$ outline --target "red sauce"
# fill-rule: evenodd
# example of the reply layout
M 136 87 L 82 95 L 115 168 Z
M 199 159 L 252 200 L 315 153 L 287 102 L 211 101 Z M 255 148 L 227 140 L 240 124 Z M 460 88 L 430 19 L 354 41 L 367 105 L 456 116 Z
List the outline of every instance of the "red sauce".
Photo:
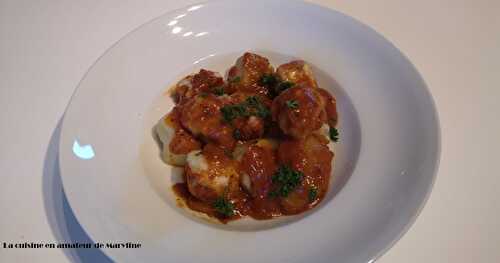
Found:
M 216 211 L 212 204 L 208 203 L 209 202 L 204 202 L 194 197 L 189 191 L 186 183 L 178 183 L 172 186 L 173 190 L 178 197 L 182 199 L 188 208 L 194 211 L 199 212 L 206 214 L 211 217 L 216 218 L 222 222 L 222 223 L 226 223 L 231 220 L 239 219 L 239 216 L 235 216 L 230 218 L 223 217 Z
M 243 174 L 249 177 L 252 191 L 250 193 L 252 197 L 262 199 L 268 196 L 271 189 L 272 183 L 271 179 L 277 168 L 277 164 L 274 150 L 261 147 L 254 145 L 250 145 L 242 158 L 239 167 L 240 176 Z
M 319 88 L 308 66 L 302 61 L 294 61 L 280 66 L 276 74 L 266 58 L 250 53 L 245 53 L 229 71 L 227 83 L 213 72 L 205 70 L 186 78 L 176 87 L 177 105 L 168 117 L 177 130 L 169 147 L 173 153 L 186 154 L 197 149 L 202 149 L 200 154 L 206 164 L 204 169 L 185 167 L 185 182 L 173 185 L 173 190 L 184 202 L 188 208 L 208 215 L 224 223 L 246 216 L 261 220 L 301 213 L 318 205 L 325 196 L 328 191 L 332 169 L 331 165 L 334 154 L 328 148 L 329 139 L 316 132 L 325 122 L 334 128 L 337 123 L 336 99 L 327 91 Z M 225 120 L 220 109 L 227 105 L 234 105 L 243 103 L 249 96 L 256 96 L 262 105 L 270 110 L 272 116 L 260 117 L 238 113 L 232 121 Z M 275 74 L 279 81 L 293 81 L 296 85 L 283 91 L 273 99 L 276 90 L 271 91 L 258 81 L 263 75 Z M 277 172 L 284 167 L 292 170 L 299 179 L 285 192 L 282 183 L 277 178 Z M 227 214 L 217 204 L 222 198 L 233 213 Z M 273 138 L 276 143 L 256 141 L 260 138 Z M 236 156 L 235 147 L 244 149 L 243 153 Z M 231 96 L 221 96 L 221 92 Z
M 199 172 L 192 171 L 188 164 L 185 168 L 186 181 L 188 184 L 188 188 L 193 195 L 199 199 L 209 202 L 215 201 L 220 196 L 226 194 L 230 194 L 239 190 L 239 184 L 236 172 L 236 165 L 235 161 L 231 159 L 227 151 L 214 144 L 207 144 L 201 153 L 210 169 Z
M 175 154 L 186 154 L 194 150 L 200 149 L 201 148 L 201 144 L 190 134 L 182 128 L 180 128 L 176 130 L 175 135 L 172 140 L 169 146 L 170 147 L 170 151 Z
M 273 69 L 269 62 L 267 58 L 252 53 L 246 52 L 237 60 L 235 65 L 229 70 L 228 77 L 230 82 L 239 86 L 243 86 L 243 89 L 257 83 L 263 74 L 273 73 Z M 238 77 L 237 81 L 232 81 L 236 79 Z
M 335 127 L 337 124 L 338 119 L 338 115 L 336 105 L 336 99 L 327 91 L 323 89 L 319 88 L 318 87 L 318 92 L 322 95 L 325 100 L 325 110 L 327 115 L 328 123 L 331 127 Z
M 208 70 L 202 69 L 196 74 L 187 76 L 176 85 L 174 90 L 173 97 L 175 102 L 179 104 L 183 104 L 192 98 L 202 93 L 207 93 L 212 91 L 213 89 L 218 88 L 224 85 L 224 79 L 214 72 Z
M 194 150 L 200 149 L 201 145 L 199 141 L 191 134 L 183 128 L 180 124 L 180 107 L 176 106 L 168 115 L 165 121 L 172 125 L 175 130 L 175 133 L 170 144 L 168 146 L 171 152 L 175 154 L 186 154 Z
M 234 165 L 234 161 L 231 158 L 230 153 L 215 144 L 208 144 L 203 148 L 203 153 L 205 157 L 209 163 L 213 163 L 216 166 L 225 167 L 229 165 Z
M 209 94 L 207 95 L 199 95 L 186 102 L 182 107 L 180 115 L 180 122 L 184 128 L 203 139 L 206 142 L 212 142 L 217 144 L 226 149 L 233 149 L 235 141 L 233 137 L 233 128 L 223 121 L 220 110 L 225 103 L 213 94 Z
M 303 138 L 321 127 L 326 120 L 326 116 L 324 99 L 317 90 L 308 86 L 298 86 L 287 89 L 283 92 L 273 101 L 272 112 L 273 120 L 278 122 L 279 126 L 284 133 L 298 139 Z
M 331 170 L 331 162 L 333 158 L 333 153 L 328 149 L 326 138 L 320 135 L 313 134 L 301 140 L 287 140 L 280 144 L 278 152 L 278 158 L 281 163 L 288 165 L 304 174 L 304 179 L 300 187 L 293 193 L 289 197 L 282 200 L 282 204 L 285 208 L 287 214 L 294 214 L 299 213 L 312 207 L 318 203 L 325 196 L 328 189 Z M 310 189 L 317 189 L 317 200 L 312 200 L 308 203 L 304 202 L 307 198 Z

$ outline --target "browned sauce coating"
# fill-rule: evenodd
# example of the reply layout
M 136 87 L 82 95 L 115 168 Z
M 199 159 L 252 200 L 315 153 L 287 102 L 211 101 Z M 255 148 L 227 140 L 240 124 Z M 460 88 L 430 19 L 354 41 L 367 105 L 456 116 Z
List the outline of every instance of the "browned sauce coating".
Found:
M 324 99 L 325 101 L 325 109 L 328 121 L 329 126 L 334 127 L 337 125 L 338 117 L 337 115 L 336 100 L 329 92 L 323 89 L 319 88 L 318 87 L 318 91 Z
M 170 144 L 170 151 L 176 154 L 188 154 L 184 177 L 186 182 L 173 185 L 174 192 L 191 209 L 218 219 L 223 223 L 246 216 L 261 220 L 301 213 L 316 206 L 326 195 L 330 182 L 333 154 L 328 147 L 330 140 L 318 131 L 324 124 L 334 128 L 338 122 L 335 97 L 326 90 L 319 88 L 309 65 L 300 59 L 281 65 L 275 71 L 267 58 L 248 52 L 243 54 L 229 70 L 226 81 L 215 72 L 202 69 L 196 74 L 188 76 L 177 84 L 173 96 L 177 105 L 165 119 L 173 124 L 175 132 Z
M 198 95 L 187 101 L 182 107 L 180 118 L 181 125 L 196 136 L 200 136 L 204 141 L 217 143 L 219 145 L 224 148 L 231 149 L 234 145 L 235 141 L 233 137 L 233 127 L 222 121 L 222 117 L 220 111 L 224 105 L 224 101 L 212 94 L 205 94 L 203 95 Z
M 287 140 L 280 144 L 278 151 L 278 157 L 281 163 L 288 165 L 297 170 L 302 171 L 305 177 L 298 189 L 286 198 L 283 198 L 281 203 L 287 214 L 294 214 L 299 213 L 311 207 L 316 204 L 318 200 L 309 200 L 310 202 L 306 202 L 310 189 L 317 189 L 317 198 L 321 201 L 328 189 L 331 170 L 331 162 L 333 158 L 333 154 L 329 149 L 327 145 L 328 141 L 323 135 L 312 134 L 301 140 Z
M 206 93 L 210 92 L 216 88 L 224 86 L 224 79 L 215 72 L 203 69 L 202 69 L 196 74 L 187 76 L 176 85 L 175 91 L 173 95 L 174 99 L 177 103 L 182 104 L 188 100 L 196 96 L 201 93 Z
M 284 133 L 298 139 L 303 138 L 315 131 L 318 130 L 327 119 L 325 108 L 325 101 L 318 90 L 308 86 L 298 85 L 282 92 L 278 97 L 273 100 L 272 111 L 273 120 L 278 122 L 279 126 Z
M 310 87 L 317 88 L 318 86 L 314 77 L 312 71 L 309 66 L 304 61 L 300 60 L 296 60 L 282 65 L 277 68 L 276 72 L 279 77 L 283 80 L 292 82 L 298 85 L 305 85 Z
M 237 85 L 243 87 L 241 88 L 246 89 L 257 83 L 263 74 L 268 74 L 273 73 L 273 69 L 269 62 L 267 58 L 252 53 L 246 52 L 237 60 L 235 65 L 229 70 L 228 77 L 230 82 Z
M 187 165 L 185 169 L 185 176 L 188 188 L 193 195 L 199 199 L 208 202 L 214 202 L 220 195 L 230 194 L 239 191 L 239 183 L 237 175 L 237 163 L 228 155 L 226 151 L 214 144 L 207 144 L 201 153 L 205 158 L 210 168 L 206 171 L 194 171 Z
M 175 107 L 168 115 L 166 121 L 170 123 L 174 126 L 175 132 L 174 136 L 171 142 L 168 146 L 171 152 L 175 154 L 186 154 L 190 152 L 201 148 L 201 143 L 191 134 L 184 129 L 180 124 L 179 116 L 180 112 L 178 107 Z

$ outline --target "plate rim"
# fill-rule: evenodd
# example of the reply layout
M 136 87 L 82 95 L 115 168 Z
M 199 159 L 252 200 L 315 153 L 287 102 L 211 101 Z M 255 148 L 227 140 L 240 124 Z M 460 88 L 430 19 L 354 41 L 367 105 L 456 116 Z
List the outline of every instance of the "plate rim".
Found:
M 254 0 L 253 2 L 269 3 L 270 2 L 278 2 L 287 4 L 294 3 L 309 6 L 342 16 L 342 17 L 353 21 L 357 24 L 362 26 L 378 37 L 385 41 L 401 58 L 405 62 L 410 66 L 411 70 L 415 72 L 419 82 L 421 82 L 424 94 L 429 100 L 435 128 L 433 132 L 436 137 L 435 154 L 434 166 L 430 175 L 431 179 L 420 203 L 417 210 L 416 208 L 402 229 L 385 246 L 372 256 L 370 262 L 375 262 L 390 250 L 406 234 L 415 223 L 417 219 L 423 211 L 430 198 L 436 182 L 442 156 L 442 131 L 438 108 L 435 100 L 428 85 L 418 69 L 411 61 L 406 54 L 391 41 L 383 35 L 377 31 L 369 24 L 363 22 L 357 18 L 332 8 L 316 3 L 299 0 L 289 0 L 285 2 L 278 0 Z M 138 31 L 157 20 L 194 6 L 228 2 L 245 2 L 245 0 L 207 0 L 194 3 L 170 10 L 164 12 L 159 15 L 152 18 L 137 26 L 123 35 L 103 51 L 103 53 L 96 58 L 87 69 L 78 82 L 73 91 L 64 110 L 61 126 L 61 133 L 59 137 L 59 146 L 57 156 L 59 165 L 58 170 L 62 173 L 61 165 L 62 161 L 61 156 L 65 131 L 67 113 L 78 91 L 81 87 L 83 82 L 95 66 L 97 64 L 119 44 Z M 101 249 L 106 256 L 115 261 L 116 257 L 111 254 L 109 249 Z M 75 211 L 74 206 L 68 198 L 68 203 L 73 212 Z M 82 224 L 82 228 L 94 243 L 92 236 L 84 229 Z M 64 176 L 61 176 L 63 188 L 64 192 Z M 77 218 L 78 223 L 81 224 Z

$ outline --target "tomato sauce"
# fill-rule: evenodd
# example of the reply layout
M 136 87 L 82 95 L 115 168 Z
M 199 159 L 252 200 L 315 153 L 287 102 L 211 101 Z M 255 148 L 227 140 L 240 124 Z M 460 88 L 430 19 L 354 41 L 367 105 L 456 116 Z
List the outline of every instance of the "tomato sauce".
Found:
M 174 184 L 173 190 L 188 208 L 215 218 L 224 223 L 246 216 L 261 220 L 287 215 L 299 214 L 318 205 L 328 193 L 334 154 L 328 147 L 330 140 L 319 132 L 319 128 L 326 124 L 333 128 L 337 125 L 336 98 L 326 90 L 319 88 L 310 68 L 304 61 L 295 61 L 282 65 L 275 71 L 267 59 L 255 54 L 245 53 L 229 71 L 226 83 L 217 73 L 202 69 L 199 73 L 187 77 L 180 81 L 174 93 L 176 106 L 167 118 L 175 127 L 175 133 L 169 146 L 171 152 L 178 154 L 188 154 L 183 183 Z M 189 155 L 195 150 L 200 150 L 193 156 Z

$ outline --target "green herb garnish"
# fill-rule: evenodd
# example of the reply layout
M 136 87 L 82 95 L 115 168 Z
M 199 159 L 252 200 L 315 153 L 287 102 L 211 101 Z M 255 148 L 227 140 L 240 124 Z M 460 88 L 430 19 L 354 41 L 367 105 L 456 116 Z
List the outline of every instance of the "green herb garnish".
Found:
M 296 187 L 300 185 L 303 177 L 303 173 L 299 171 L 293 169 L 285 165 L 281 165 L 272 178 L 272 182 L 277 188 L 268 195 L 271 197 L 287 197 Z
M 317 188 L 313 187 L 312 186 L 309 190 L 308 195 L 309 201 L 312 202 L 316 200 L 318 193 L 318 192 Z
M 234 119 L 241 116 L 247 116 L 248 114 L 247 110 L 245 106 L 240 104 L 235 104 L 237 105 L 228 105 L 221 108 L 220 110 L 222 114 L 224 121 L 231 123 L 233 119 Z
M 240 117 L 257 116 L 261 118 L 265 118 L 269 116 L 270 112 L 268 108 L 260 101 L 258 97 L 254 96 L 249 96 L 245 101 L 238 104 L 224 106 L 220 110 L 223 116 L 224 121 L 231 123 L 233 119 Z
M 229 81 L 231 83 L 239 83 L 241 81 L 241 77 L 239 76 L 238 76 L 234 78 Z
M 333 127 L 330 127 L 329 132 L 329 136 L 332 141 L 337 142 L 338 142 L 338 139 L 339 133 L 337 129 Z
M 287 89 L 288 89 L 294 86 L 296 84 L 294 83 L 289 81 L 285 81 L 280 83 L 279 83 L 277 87 L 277 91 L 280 93 Z
M 216 87 L 213 89 L 213 93 L 217 96 L 221 96 L 224 95 L 224 89 L 221 87 Z
M 279 81 L 277 77 L 273 74 L 264 74 L 260 79 L 258 83 L 259 83 L 259 85 L 266 87 L 272 87 L 276 85 Z
M 218 197 L 213 204 L 213 206 L 216 210 L 217 212 L 226 217 L 230 217 L 234 215 L 234 206 L 231 202 L 226 199 L 222 197 Z
M 295 100 L 290 100 L 286 101 L 286 103 L 287 107 L 291 109 L 294 109 L 298 108 L 299 105 L 297 101 Z
M 269 116 L 270 112 L 268 108 L 260 101 L 258 97 L 254 96 L 251 96 L 246 99 L 246 104 L 250 110 L 250 115 L 252 115 L 257 116 L 261 118 L 265 118 Z
M 247 97 L 245 101 L 248 106 L 256 106 L 260 104 L 260 100 L 255 96 L 251 96 Z
M 296 84 L 295 83 L 288 81 L 282 81 L 277 75 L 273 74 L 265 74 L 259 79 L 258 84 L 261 86 L 265 87 L 269 91 L 269 95 L 272 99 L 273 98 L 279 95 L 283 91 L 292 87 Z
M 271 98 L 272 96 L 273 98 L 279 95 L 284 91 L 294 86 L 295 85 L 293 82 L 285 81 L 284 82 L 280 82 L 272 87 L 267 89 L 270 91 Z

